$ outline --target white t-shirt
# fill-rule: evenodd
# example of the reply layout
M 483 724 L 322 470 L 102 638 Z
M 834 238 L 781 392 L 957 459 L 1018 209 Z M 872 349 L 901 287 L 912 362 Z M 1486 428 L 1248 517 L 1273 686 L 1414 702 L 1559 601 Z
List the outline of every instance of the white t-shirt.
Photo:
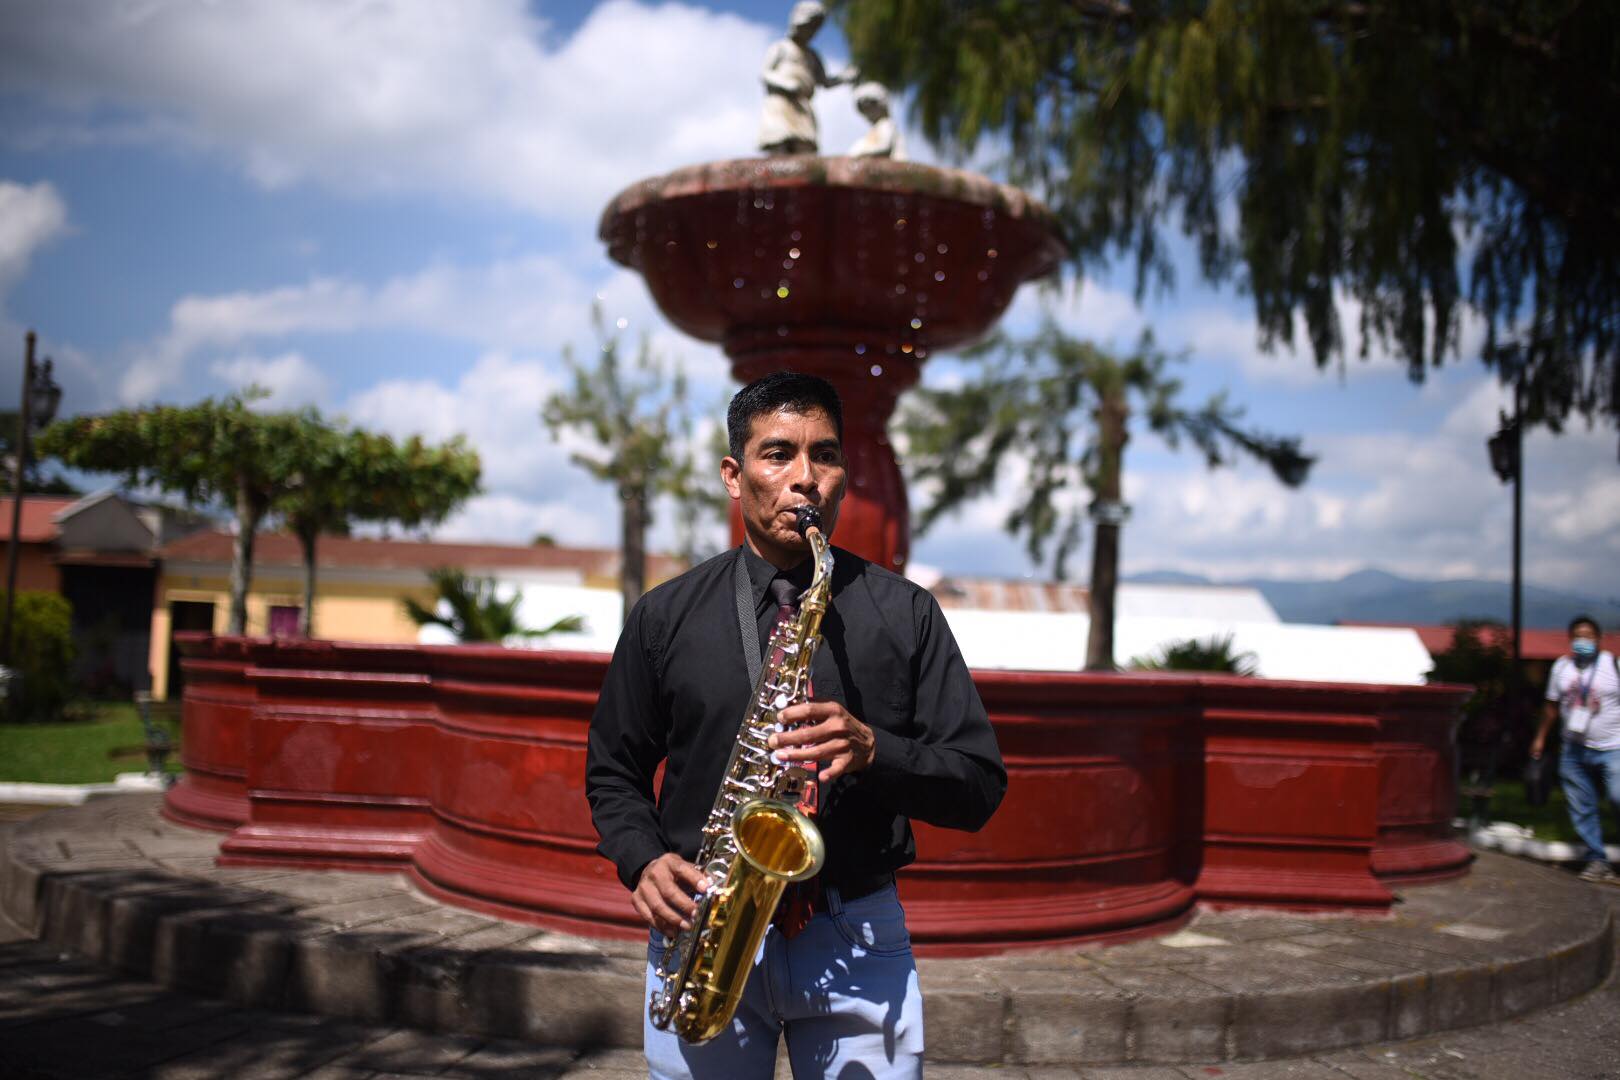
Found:
M 1556 660 L 1549 675 L 1545 700 L 1558 703 L 1566 739 L 1583 741 L 1588 747 L 1601 750 L 1620 749 L 1620 680 L 1614 655 L 1602 650 L 1592 665 L 1580 668 L 1568 654 Z

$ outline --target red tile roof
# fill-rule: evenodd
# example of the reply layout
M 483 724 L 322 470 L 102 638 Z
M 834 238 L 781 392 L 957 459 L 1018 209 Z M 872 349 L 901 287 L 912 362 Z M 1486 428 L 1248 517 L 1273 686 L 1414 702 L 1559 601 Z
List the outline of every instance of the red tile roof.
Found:
M 1521 658 L 1528 660 L 1552 660 L 1565 654 L 1570 646 L 1567 631 L 1557 629 L 1523 628 L 1521 632 Z M 1433 655 L 1450 649 L 1454 635 L 1454 628 L 1450 626 L 1418 625 L 1400 623 L 1343 621 L 1338 625 L 1377 627 L 1404 627 L 1416 632 L 1425 648 Z M 1499 633 L 1503 647 L 1511 647 L 1510 629 L 1504 627 Z
M 619 551 L 609 549 L 428 542 L 330 536 L 322 536 L 317 546 L 317 563 L 322 567 L 425 570 L 449 565 L 471 571 L 573 569 L 588 577 L 614 577 L 619 571 Z M 180 538 L 161 548 L 157 555 L 164 560 L 227 563 L 232 559 L 234 535 L 218 530 L 205 530 Z M 303 558 L 296 537 L 285 533 L 261 533 L 255 542 L 254 562 L 256 566 L 285 565 L 300 566 Z M 654 582 L 666 579 L 686 569 L 684 561 L 668 555 L 648 555 L 648 579 Z
M 62 496 L 28 495 L 23 498 L 19 538 L 24 543 L 48 543 L 56 539 L 60 530 L 52 519 L 57 513 L 79 501 L 80 496 Z M 0 541 L 10 540 L 14 499 L 9 495 L 0 498 Z

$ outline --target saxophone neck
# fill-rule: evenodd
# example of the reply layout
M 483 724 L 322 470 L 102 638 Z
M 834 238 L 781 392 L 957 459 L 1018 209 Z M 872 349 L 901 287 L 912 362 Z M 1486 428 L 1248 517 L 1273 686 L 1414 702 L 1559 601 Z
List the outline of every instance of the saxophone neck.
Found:
M 830 587 L 830 579 L 833 571 L 834 561 L 830 546 L 824 534 L 818 526 L 812 525 L 804 531 L 804 536 L 811 546 L 813 562 L 813 577 L 807 593 L 811 596 L 823 596 Z

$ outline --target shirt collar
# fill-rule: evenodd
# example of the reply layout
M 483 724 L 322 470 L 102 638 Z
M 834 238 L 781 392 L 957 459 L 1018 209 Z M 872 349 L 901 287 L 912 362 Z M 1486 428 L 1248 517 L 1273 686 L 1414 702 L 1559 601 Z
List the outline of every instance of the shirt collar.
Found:
M 808 587 L 812 574 L 811 560 L 808 556 L 789 570 L 781 571 L 755 552 L 745 542 L 742 547 L 744 562 L 749 575 L 756 611 L 760 608 L 768 596 L 768 584 L 780 574 L 785 577 L 801 590 Z

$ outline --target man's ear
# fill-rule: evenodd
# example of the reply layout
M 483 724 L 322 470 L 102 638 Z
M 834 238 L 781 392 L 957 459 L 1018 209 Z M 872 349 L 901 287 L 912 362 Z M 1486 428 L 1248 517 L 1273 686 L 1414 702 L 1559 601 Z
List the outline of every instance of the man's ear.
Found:
M 727 456 L 720 462 L 720 473 L 722 481 L 730 498 L 735 501 L 740 500 L 740 478 L 742 466 L 735 458 Z

